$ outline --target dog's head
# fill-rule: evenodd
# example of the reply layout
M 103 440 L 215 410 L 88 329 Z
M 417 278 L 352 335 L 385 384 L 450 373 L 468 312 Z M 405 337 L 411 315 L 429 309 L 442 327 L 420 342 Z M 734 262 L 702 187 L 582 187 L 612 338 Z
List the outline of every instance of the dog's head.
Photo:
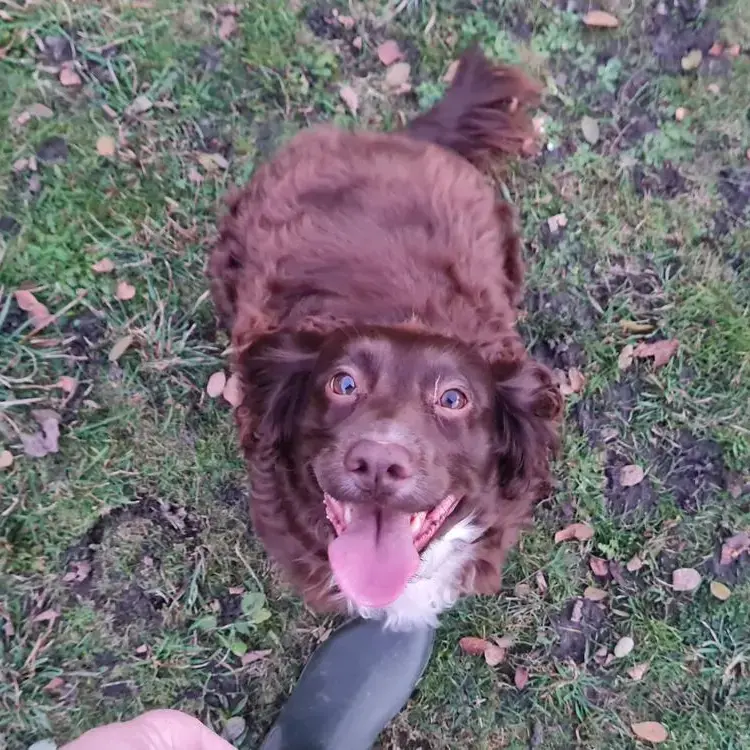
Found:
M 261 441 L 272 441 L 287 459 L 329 520 L 333 532 L 328 556 L 339 589 L 360 606 L 382 607 L 396 600 L 419 567 L 420 553 L 462 519 L 478 512 L 489 513 L 499 497 L 512 500 L 545 473 L 561 398 L 546 369 L 523 356 L 511 361 L 489 362 L 462 342 L 418 332 L 384 328 L 351 329 L 325 334 L 279 332 L 262 337 L 238 359 L 245 388 L 244 404 L 255 416 L 256 434 Z

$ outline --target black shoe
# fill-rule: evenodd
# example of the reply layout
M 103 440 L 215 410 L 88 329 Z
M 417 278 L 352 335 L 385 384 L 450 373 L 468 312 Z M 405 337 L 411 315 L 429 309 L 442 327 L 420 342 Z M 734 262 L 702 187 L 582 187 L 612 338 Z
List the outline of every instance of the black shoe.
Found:
M 424 671 L 432 651 L 435 635 L 434 628 L 425 628 L 404 632 L 385 630 L 379 621 L 357 619 L 348 622 L 335 631 L 314 653 L 259 750 L 370 750 L 378 735 L 405 705 Z

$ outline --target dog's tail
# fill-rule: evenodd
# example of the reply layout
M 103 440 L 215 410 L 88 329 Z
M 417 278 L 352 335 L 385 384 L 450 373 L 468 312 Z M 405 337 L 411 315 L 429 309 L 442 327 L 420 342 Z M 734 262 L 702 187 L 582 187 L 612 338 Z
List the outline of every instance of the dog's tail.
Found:
M 535 132 L 528 108 L 539 104 L 541 87 L 516 67 L 491 63 L 477 47 L 466 51 L 461 57 L 452 84 L 441 100 L 430 110 L 412 121 L 408 127 L 409 134 L 415 138 L 431 142 L 452 150 L 479 167 L 491 157 L 534 152 Z

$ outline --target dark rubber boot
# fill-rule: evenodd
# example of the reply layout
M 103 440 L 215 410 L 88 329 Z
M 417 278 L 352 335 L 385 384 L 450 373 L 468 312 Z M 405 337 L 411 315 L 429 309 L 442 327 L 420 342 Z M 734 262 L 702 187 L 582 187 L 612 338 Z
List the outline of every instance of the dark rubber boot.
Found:
M 370 750 L 378 735 L 405 705 L 424 671 L 432 651 L 435 633 L 430 627 L 401 633 L 385 630 L 379 621 L 355 619 L 341 626 L 314 653 L 259 750 Z

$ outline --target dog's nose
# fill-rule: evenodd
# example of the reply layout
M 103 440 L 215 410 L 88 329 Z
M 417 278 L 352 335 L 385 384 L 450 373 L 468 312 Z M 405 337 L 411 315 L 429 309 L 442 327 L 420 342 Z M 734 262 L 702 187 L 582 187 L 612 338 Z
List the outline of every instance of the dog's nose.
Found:
M 354 444 L 347 452 L 344 461 L 345 468 L 352 476 L 359 487 L 365 490 L 383 489 L 393 491 L 402 486 L 414 473 L 413 460 L 409 451 L 403 446 L 393 443 L 384 443 L 363 439 Z

